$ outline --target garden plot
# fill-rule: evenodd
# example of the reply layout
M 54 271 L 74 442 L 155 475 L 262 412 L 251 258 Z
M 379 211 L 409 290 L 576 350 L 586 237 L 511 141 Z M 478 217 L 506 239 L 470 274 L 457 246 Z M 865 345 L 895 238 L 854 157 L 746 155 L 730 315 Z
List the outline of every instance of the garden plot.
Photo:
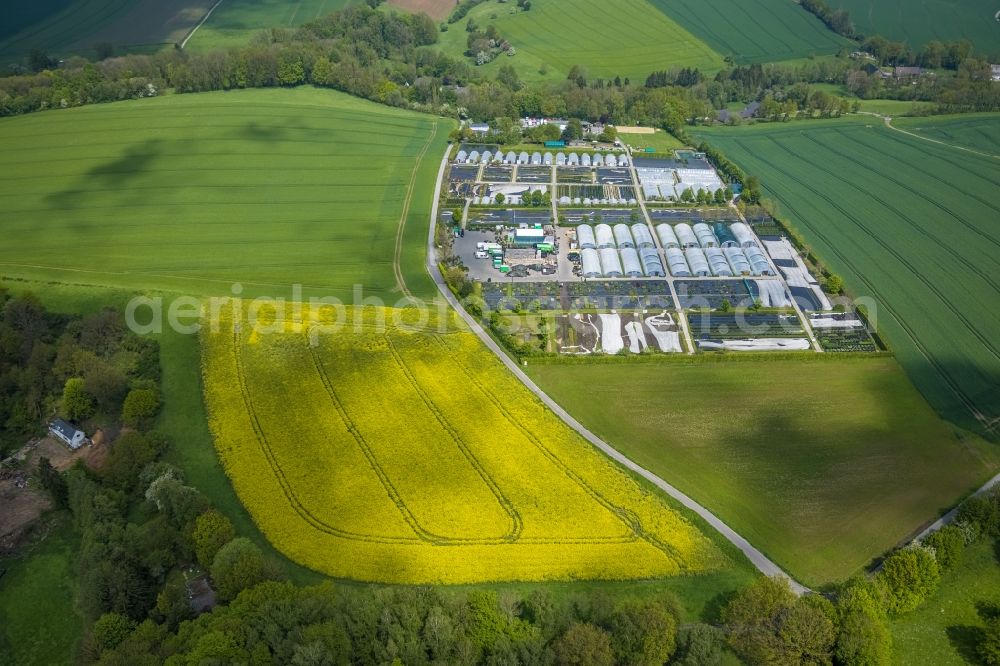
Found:
M 562 291 L 560 285 L 554 282 L 528 282 L 500 283 L 492 282 L 481 284 L 481 296 L 486 306 L 486 310 L 493 311 L 505 311 L 557 310 L 561 309 Z
M 484 168 L 481 178 L 482 182 L 497 182 L 508 183 L 512 181 L 514 173 L 514 167 L 511 165 L 504 165 L 490 165 Z
M 627 168 L 596 168 L 596 179 L 599 184 L 621 185 L 632 185 L 632 180 L 631 171 Z
M 552 179 L 552 171 L 553 167 L 547 166 L 518 166 L 516 174 L 516 181 L 522 183 L 550 183 Z
M 594 171 L 589 167 L 560 167 L 556 170 L 558 183 L 577 184 L 590 184 L 594 183 Z
M 560 224 L 568 225 L 591 224 L 598 224 L 602 223 L 613 224 L 621 223 L 632 224 L 642 222 L 642 217 L 639 209 L 621 208 L 588 208 L 574 209 L 560 208 L 559 213 Z
M 591 281 L 567 283 L 563 285 L 566 290 L 569 307 L 574 310 L 643 309 L 650 308 L 673 308 L 673 302 L 668 283 L 661 280 L 615 280 L 613 281 Z
M 613 312 L 590 314 L 565 314 L 557 316 L 555 329 L 556 345 L 561 354 L 616 354 L 626 352 L 636 354 L 650 352 L 676 353 L 682 351 L 679 327 L 672 313 L 665 310 L 656 313 L 648 312 Z
M 479 173 L 480 165 L 455 165 L 451 167 L 449 178 L 449 182 L 476 182 Z
M 833 312 L 811 314 L 809 320 L 814 334 L 824 351 L 833 352 L 871 352 L 878 351 L 878 346 L 861 317 L 852 311 L 840 313 Z

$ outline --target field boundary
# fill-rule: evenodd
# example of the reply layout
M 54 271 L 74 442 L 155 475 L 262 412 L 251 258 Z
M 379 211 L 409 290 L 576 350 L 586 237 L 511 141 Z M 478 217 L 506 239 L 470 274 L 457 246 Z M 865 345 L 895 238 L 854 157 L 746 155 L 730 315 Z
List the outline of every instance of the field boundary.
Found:
M 401 265 L 403 245 L 403 236 L 413 197 L 417 177 L 419 170 L 427 151 L 435 138 L 438 128 L 438 121 L 434 119 L 429 136 L 417 156 L 410 177 L 396 234 L 393 262 L 393 268 L 398 288 L 407 298 L 414 298 L 406 284 Z
M 188 42 L 194 35 L 197 31 L 208 19 L 215 10 L 217 8 L 222 4 L 223 0 L 218 0 L 206 13 L 202 18 L 190 31 L 180 43 L 179 47 L 182 51 Z
M 797 594 L 804 594 L 812 591 L 797 581 L 709 510 L 657 475 L 641 466 L 604 441 L 584 426 L 565 410 L 531 380 L 523 371 L 497 344 L 471 315 L 463 309 L 449 288 L 434 258 L 435 247 L 434 243 L 440 191 L 448 161 L 450 144 L 442 158 L 435 187 L 433 193 L 427 242 L 427 255 L 426 268 L 444 298 L 463 319 L 482 342 L 524 386 L 543 402 L 554 414 L 596 448 L 628 470 L 638 474 L 703 519 L 724 538 L 738 548 L 759 571 L 767 576 L 786 579 Z

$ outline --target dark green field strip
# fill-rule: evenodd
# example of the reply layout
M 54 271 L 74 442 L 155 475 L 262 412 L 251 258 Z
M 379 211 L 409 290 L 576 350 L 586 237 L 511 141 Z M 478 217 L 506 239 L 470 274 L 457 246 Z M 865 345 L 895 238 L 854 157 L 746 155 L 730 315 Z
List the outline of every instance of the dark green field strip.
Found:
M 650 0 L 655 7 L 678 22 L 682 26 L 724 55 L 731 55 L 739 62 L 758 62 L 799 58 L 814 54 L 834 53 L 850 43 L 829 30 L 818 20 L 789 0 L 718 0 L 710 3 L 699 0 Z
M 136 4 L 138 0 L 76 0 L 66 8 L 21 31 L 7 40 L 0 43 L 0 54 L 19 57 L 32 48 L 41 48 L 45 50 L 60 51 L 91 34 Z
M 933 139 L 955 145 L 1000 156 L 1000 114 L 976 114 L 966 117 L 897 119 L 892 123 L 898 128 Z
M 0 40 L 5 39 L 35 24 L 49 16 L 62 10 L 71 4 L 74 0 L 36 0 L 32 2 L 23 1 L 17 2 L 7 2 L 0 10 Z

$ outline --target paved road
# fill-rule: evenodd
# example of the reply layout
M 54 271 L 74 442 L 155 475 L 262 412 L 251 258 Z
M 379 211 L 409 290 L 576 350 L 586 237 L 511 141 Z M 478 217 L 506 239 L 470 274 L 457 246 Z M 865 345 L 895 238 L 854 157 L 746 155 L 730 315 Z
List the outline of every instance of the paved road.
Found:
M 427 248 L 427 268 L 443 297 L 459 314 L 470 328 L 519 380 L 568 425 L 601 451 L 624 467 L 642 476 L 690 510 L 696 513 L 729 541 L 742 551 L 755 567 L 765 575 L 786 578 L 795 592 L 801 594 L 811 591 L 786 574 L 783 570 L 717 517 L 684 493 L 652 472 L 642 467 L 592 433 L 539 388 L 484 330 L 477 321 L 464 310 L 447 286 L 435 261 L 434 232 L 437 220 L 438 196 L 447 164 L 447 150 L 441 162 L 434 192 Z
M 925 539 L 929 535 L 954 521 L 957 515 L 959 507 L 956 506 L 917 535 L 910 543 Z M 972 497 L 982 495 L 988 492 L 995 486 L 1000 485 L 1000 474 L 997 474 L 972 495 Z

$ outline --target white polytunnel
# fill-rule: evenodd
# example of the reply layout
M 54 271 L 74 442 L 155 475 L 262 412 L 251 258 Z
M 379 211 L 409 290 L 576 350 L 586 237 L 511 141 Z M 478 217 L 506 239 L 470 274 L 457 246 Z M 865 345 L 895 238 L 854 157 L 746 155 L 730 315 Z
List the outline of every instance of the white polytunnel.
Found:
M 557 165 L 566 165 L 567 159 L 565 153 L 560 152 L 556 154 L 555 161 Z
M 598 250 L 602 272 L 605 277 L 621 277 L 623 273 L 621 264 L 617 250 L 613 248 L 606 248 Z
M 481 163 L 487 164 L 492 161 L 493 155 L 490 151 L 484 151 L 481 156 Z
M 582 224 L 577 227 L 577 237 L 579 248 L 584 249 L 596 249 L 597 247 L 593 226 Z
M 742 249 L 751 265 L 751 271 L 754 276 L 770 275 L 774 275 L 762 250 L 755 243 Z
M 647 226 L 642 223 L 636 223 L 631 226 L 632 235 L 638 248 L 651 248 L 655 247 L 655 244 Z
M 592 156 L 592 164 L 595 166 L 604 166 L 604 159 L 601 154 L 597 153 Z
M 694 246 L 687 248 L 684 252 L 685 257 L 691 270 L 692 275 L 700 277 L 705 277 L 709 275 L 710 271 L 710 267 L 704 252 L 701 248 Z
M 720 248 L 713 247 L 704 249 L 705 254 L 710 266 L 711 272 L 718 277 L 732 277 L 733 273 L 724 253 Z
M 691 272 L 682 250 L 676 247 L 671 247 L 665 250 L 666 259 L 671 275 L 675 277 L 691 277 Z
M 541 152 L 534 152 L 531 157 L 531 165 L 542 165 L 542 160 L 543 160 Z
M 712 229 L 706 223 L 698 223 L 693 226 L 693 230 L 697 239 L 698 239 L 700 246 L 705 249 L 710 248 L 714 248 L 719 246 L 719 241 Z
M 628 277 L 643 277 L 643 269 L 637 251 L 633 248 L 622 248 L 620 252 L 624 275 Z
M 578 154 L 572 151 L 567 158 L 567 165 L 572 166 L 580 165 L 580 158 Z
M 530 158 L 529 154 L 525 151 L 519 153 L 518 160 L 517 159 L 518 164 L 527 164 L 530 162 Z
M 744 247 L 748 247 L 755 244 L 755 240 L 751 231 L 747 225 L 741 222 L 737 222 L 730 225 L 730 230 L 735 237 L 740 246 Z
M 507 164 L 515 164 L 517 161 L 517 155 L 514 151 L 510 151 L 505 154 L 504 162 Z
M 616 243 L 619 248 L 634 248 L 635 244 L 628 225 L 624 223 L 619 223 L 614 225 L 613 230 L 614 238 Z
M 595 234 L 598 249 L 609 248 L 615 248 L 615 242 L 612 228 L 610 225 L 602 223 L 595 226 Z
M 592 166 L 592 156 L 588 153 L 583 153 L 580 158 L 580 164 L 583 166 Z
M 662 262 L 658 253 L 654 248 L 646 248 L 639 251 L 643 270 L 646 275 L 652 277 L 665 277 L 665 274 Z
M 670 248 L 677 248 L 680 244 L 672 226 L 666 223 L 662 223 L 656 226 L 656 231 L 662 245 L 665 249 Z
M 686 223 L 679 223 L 674 227 L 674 231 L 682 248 L 686 248 L 697 247 L 699 244 L 691 226 Z
M 752 271 L 752 266 L 742 250 L 737 247 L 725 247 L 723 251 L 735 275 L 749 275 Z
M 581 251 L 582 271 L 583 276 L 587 278 L 602 277 L 602 268 L 597 250 L 588 248 Z
M 543 164 L 546 166 L 552 166 L 554 158 L 552 152 L 546 152 L 543 157 Z
M 456 156 L 456 162 L 463 163 L 467 161 L 468 157 L 468 153 L 464 150 L 460 150 Z
M 480 155 L 479 151 L 474 150 L 469 153 L 468 158 L 468 163 L 478 163 L 480 159 Z

